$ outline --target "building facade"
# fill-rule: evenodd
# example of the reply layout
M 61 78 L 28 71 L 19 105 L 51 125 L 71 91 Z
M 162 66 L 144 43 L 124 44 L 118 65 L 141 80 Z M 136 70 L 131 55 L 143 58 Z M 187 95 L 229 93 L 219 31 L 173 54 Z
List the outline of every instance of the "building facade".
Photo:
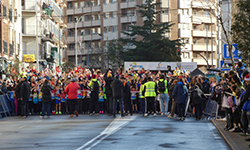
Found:
M 97 64 L 104 65 L 105 57 L 104 59 L 106 41 L 122 38 L 130 38 L 120 32 L 129 29 L 130 24 L 142 25 L 144 20 L 137 12 L 137 5 L 145 4 L 145 0 L 76 0 L 67 0 L 67 18 L 68 36 L 67 40 L 68 44 L 68 49 L 67 53 L 69 61 L 74 62 L 76 61 L 75 54 L 75 45 L 77 45 L 77 64 L 86 65 L 87 57 L 97 53 L 99 57 L 89 57 L 90 64 L 96 63 L 97 66 L 89 66 L 100 68 Z M 207 65 L 206 61 L 201 56 L 207 57 L 207 50 L 208 52 L 208 61 L 210 66 L 216 66 L 217 62 L 216 60 L 218 52 L 216 43 L 217 37 L 217 21 L 215 16 L 210 14 L 209 11 L 212 11 L 216 13 L 216 0 L 205 0 L 201 1 L 191 0 L 155 0 L 155 2 L 161 2 L 161 5 L 155 9 L 160 10 L 164 12 L 157 16 L 156 23 L 170 22 L 175 24 L 171 28 L 171 32 L 165 36 L 169 37 L 171 40 L 180 39 L 186 44 L 181 47 L 182 54 L 181 57 L 183 62 L 197 62 L 199 67 L 205 66 Z M 211 43 L 211 35 L 213 38 L 214 43 Z M 208 39 L 208 44 L 206 44 L 206 39 Z M 211 32 L 211 23 L 212 25 L 212 35 Z M 75 32 L 75 28 L 77 28 L 77 32 Z M 208 30 L 206 32 L 206 26 Z
M 21 25 L 20 27 L 22 14 L 21 11 L 21 0 L 1 0 L 0 3 L 0 57 L 3 57 L 7 59 L 11 63 L 13 63 L 15 59 L 21 59 L 22 52 L 21 50 L 22 44 L 22 40 Z
M 43 68 L 51 67 L 55 67 L 55 65 L 59 65 L 59 56 L 59 52 L 62 55 L 62 48 L 66 47 L 62 40 L 63 34 L 63 28 L 67 27 L 63 21 L 62 16 L 64 4 L 61 0 L 54 1 L 56 0 L 33 0 L 35 1 L 27 0 L 22 0 L 22 47 L 22 54 L 31 54 L 35 55 L 36 63 L 30 63 L 28 64 L 34 66 L 40 70 Z M 60 50 L 59 48 L 59 41 L 60 42 Z M 63 60 L 61 56 L 61 61 Z

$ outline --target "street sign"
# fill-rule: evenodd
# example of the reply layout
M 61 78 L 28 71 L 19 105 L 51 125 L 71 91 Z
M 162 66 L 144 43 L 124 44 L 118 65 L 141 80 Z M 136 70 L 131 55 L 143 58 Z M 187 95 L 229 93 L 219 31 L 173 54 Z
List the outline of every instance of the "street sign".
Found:
M 239 51 L 238 52 L 237 45 L 237 44 L 232 44 L 232 48 L 233 58 L 241 59 L 241 56 L 238 56 L 242 53 Z M 228 50 L 228 44 L 224 44 L 224 58 L 231 58 L 231 57 Z

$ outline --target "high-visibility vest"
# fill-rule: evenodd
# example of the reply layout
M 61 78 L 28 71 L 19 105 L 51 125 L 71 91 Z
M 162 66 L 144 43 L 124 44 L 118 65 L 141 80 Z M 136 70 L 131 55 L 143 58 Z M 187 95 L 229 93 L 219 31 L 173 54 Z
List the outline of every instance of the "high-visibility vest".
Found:
M 146 88 L 145 95 L 145 97 L 156 97 L 155 86 L 156 86 L 155 82 L 151 81 L 147 81 L 149 82 L 146 82 L 144 88 Z
M 144 84 L 141 84 L 140 89 L 140 98 L 146 98 L 142 95 L 142 91 L 144 90 Z

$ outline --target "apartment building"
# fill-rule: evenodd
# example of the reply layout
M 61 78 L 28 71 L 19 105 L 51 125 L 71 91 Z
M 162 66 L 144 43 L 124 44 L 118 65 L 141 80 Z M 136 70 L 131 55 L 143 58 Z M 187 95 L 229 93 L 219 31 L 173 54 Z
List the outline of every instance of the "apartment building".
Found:
M 75 62 L 75 44 L 77 40 L 78 49 L 77 54 L 78 64 L 86 65 L 88 50 L 89 48 L 89 54 L 90 58 L 89 63 L 94 65 L 89 67 L 105 68 L 105 60 L 106 62 L 105 53 L 105 48 L 107 41 L 120 38 L 130 38 L 120 32 L 128 29 L 130 24 L 143 25 L 143 18 L 135 11 L 138 9 L 136 5 L 140 5 L 146 2 L 143 0 L 71 0 L 67 0 L 67 18 L 68 36 L 67 40 L 68 44 L 68 49 L 67 53 L 69 61 Z M 202 2 L 198 0 L 155 0 L 155 2 L 161 2 L 161 5 L 155 9 L 160 10 L 164 12 L 157 16 L 156 23 L 170 22 L 175 24 L 171 28 L 170 34 L 166 34 L 171 40 L 180 39 L 187 44 L 181 48 L 182 50 L 182 62 L 197 62 L 199 67 L 207 65 L 205 60 L 200 55 L 206 57 L 206 37 L 208 37 L 208 57 L 209 65 L 216 65 L 217 51 L 216 42 L 213 42 L 213 46 L 211 46 L 211 21 L 209 12 L 211 8 L 206 5 L 215 5 L 217 0 L 203 0 Z M 211 15 L 213 32 L 212 33 L 213 41 L 216 41 L 217 33 L 217 25 L 215 17 Z M 208 29 L 208 36 L 206 36 L 205 24 Z M 212 58 L 211 47 L 213 47 L 213 60 Z M 75 38 L 75 28 L 77 28 L 76 36 Z M 92 57 L 95 53 L 97 57 Z M 131 37 L 135 39 L 139 37 Z M 213 11 L 216 11 L 213 6 Z
M 21 60 L 22 51 L 20 50 L 22 46 L 22 42 L 21 25 L 20 27 L 21 21 L 21 0 L 1 0 L 0 3 L 0 57 L 6 58 L 11 65 L 13 63 L 15 59 L 17 59 Z
M 61 19 L 62 15 L 63 4 L 64 4 L 62 0 L 22 0 L 22 46 L 23 44 L 22 50 L 23 54 L 34 54 L 35 56 L 36 63 L 30 63 L 28 64 L 36 67 L 37 68 L 38 66 L 40 71 L 43 68 L 50 67 L 54 67 L 55 65 L 59 65 L 59 51 L 63 52 L 62 51 L 62 48 L 66 47 L 62 40 L 63 34 L 63 29 L 67 25 L 62 21 L 65 19 Z M 59 40 L 60 42 L 60 50 L 59 47 Z

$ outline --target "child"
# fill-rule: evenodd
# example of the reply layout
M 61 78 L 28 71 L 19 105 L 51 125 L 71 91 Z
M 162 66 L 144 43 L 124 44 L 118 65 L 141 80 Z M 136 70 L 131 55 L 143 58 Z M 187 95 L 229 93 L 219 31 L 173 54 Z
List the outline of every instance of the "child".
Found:
M 38 115 L 38 94 L 37 89 L 35 89 L 32 91 L 33 97 L 32 101 L 33 99 L 33 113 L 36 115 Z
M 133 103 L 132 108 L 134 113 L 137 112 L 137 106 L 136 93 L 135 87 L 132 87 L 131 91 L 131 95 L 132 105 Z
M 59 85 L 56 85 L 55 93 L 56 97 L 56 114 L 59 114 L 57 113 L 61 114 L 61 96 L 59 88 L 60 88 Z
M 64 115 L 66 112 L 66 93 L 65 95 L 64 90 L 61 90 L 61 110 Z
M 15 106 L 14 100 L 15 102 L 14 96 L 14 92 L 12 88 L 12 91 L 9 91 L 10 96 L 10 100 L 9 98 L 12 110 L 12 114 L 15 115 L 16 113 L 15 109 L 16 111 Z
M 102 87 L 100 87 L 99 94 L 99 99 L 100 109 L 99 113 L 102 114 L 104 113 L 103 110 L 104 97 L 104 93 L 102 89 Z
M 51 106 L 52 110 L 52 114 L 55 114 L 56 113 L 54 109 L 56 105 L 55 96 L 55 90 L 51 90 L 52 101 Z

